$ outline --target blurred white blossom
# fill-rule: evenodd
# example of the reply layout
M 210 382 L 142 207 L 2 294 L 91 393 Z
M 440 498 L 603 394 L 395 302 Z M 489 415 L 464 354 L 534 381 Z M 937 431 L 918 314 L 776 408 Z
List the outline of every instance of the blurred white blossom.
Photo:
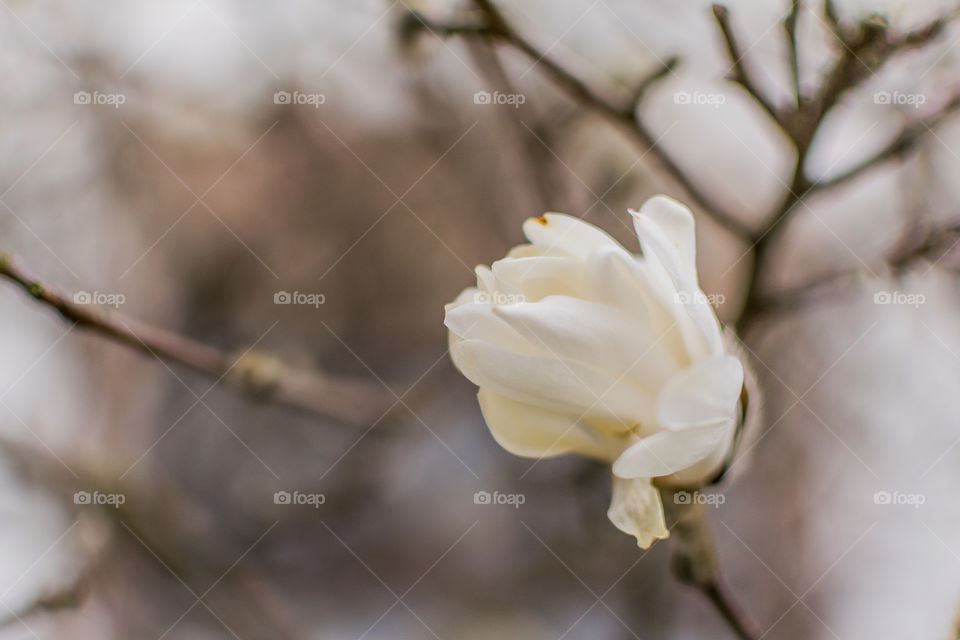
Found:
M 477 268 L 478 285 L 467 289 L 445 309 L 453 361 L 465 376 L 480 387 L 478 403 L 497 443 L 516 455 L 539 458 L 574 452 L 612 463 L 614 478 L 613 499 L 608 515 L 617 528 L 636 536 L 642 548 L 667 535 L 661 500 L 652 479 L 672 485 L 697 486 L 709 479 L 724 462 L 734 436 L 744 375 L 740 361 L 725 351 L 721 327 L 697 280 L 693 215 L 688 209 L 671 199 L 660 195 L 648 201 L 639 212 L 631 211 L 643 254 L 635 256 L 601 230 L 570 215 L 550 214 L 524 222 L 524 232 L 531 243 L 513 248 L 505 259 Z

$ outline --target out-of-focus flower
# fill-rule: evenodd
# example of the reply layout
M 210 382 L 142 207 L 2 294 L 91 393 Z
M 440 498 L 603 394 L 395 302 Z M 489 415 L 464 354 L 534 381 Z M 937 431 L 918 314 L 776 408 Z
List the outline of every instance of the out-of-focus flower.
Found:
M 459 370 L 480 388 L 478 396 L 483 416 L 497 443 L 518 456 L 542 458 L 572 452 L 611 462 L 614 476 L 613 494 L 608 516 L 618 528 L 636 537 L 641 548 L 668 535 L 659 492 L 653 483 L 696 488 L 712 478 L 724 464 L 736 435 L 743 378 L 740 360 L 727 353 L 718 319 L 696 280 L 694 218 L 687 208 L 666 196 L 656 196 L 632 214 L 642 253 L 636 256 L 598 228 L 565 214 L 550 214 L 525 221 L 523 230 L 530 243 L 518 246 L 490 267 L 477 266 L 478 285 L 467 289 L 445 308 L 452 360 Z

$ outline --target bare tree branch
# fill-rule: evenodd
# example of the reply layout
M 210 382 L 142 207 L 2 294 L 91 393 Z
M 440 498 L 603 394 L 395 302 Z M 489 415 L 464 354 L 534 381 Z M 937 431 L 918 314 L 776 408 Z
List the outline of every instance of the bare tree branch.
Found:
M 898 36 L 892 36 L 885 21 L 875 16 L 862 21 L 853 33 L 847 33 L 840 24 L 832 3 L 826 2 L 827 20 L 841 44 L 841 52 L 813 100 L 799 99 L 797 110 L 779 122 L 784 132 L 793 140 L 797 153 L 792 180 L 781 202 L 768 218 L 767 222 L 757 235 L 753 246 L 754 262 L 747 281 L 743 308 L 735 326 L 741 331 L 760 314 L 761 304 L 760 280 L 765 270 L 776 232 L 810 194 L 845 182 L 909 148 L 925 132 L 957 108 L 956 98 L 949 101 L 945 107 L 929 118 L 903 130 L 891 144 L 844 173 L 821 183 L 812 183 L 805 176 L 804 170 L 810 146 L 826 116 L 843 95 L 857 87 L 895 55 L 907 50 L 926 45 L 940 35 L 955 13 L 945 15 L 920 28 Z
M 756 82 L 752 73 L 746 69 L 746 54 L 741 48 L 730 23 L 730 17 L 728 9 L 720 4 L 712 4 L 712 11 L 724 39 L 728 55 L 732 65 L 730 79 L 743 87 L 770 116 L 776 122 L 781 122 L 781 115 L 775 106 L 765 95 Z
M 432 22 L 423 15 L 414 14 L 416 20 L 432 33 L 445 36 L 460 35 L 484 37 L 507 44 L 520 52 L 534 63 L 562 90 L 572 98 L 601 117 L 627 135 L 643 153 L 648 153 L 660 163 L 667 173 L 688 195 L 692 202 L 727 230 L 744 239 L 753 237 L 750 227 L 722 208 L 700 187 L 665 149 L 656 143 L 656 138 L 640 119 L 634 102 L 621 106 L 601 95 L 539 49 L 517 31 L 490 0 L 473 0 L 485 20 L 482 25 L 444 25 Z M 664 76 L 670 69 L 651 75 L 654 81 Z
M 392 405 L 393 394 L 384 386 L 366 379 L 336 376 L 314 371 L 291 368 L 274 356 L 254 351 L 233 355 L 169 331 L 140 322 L 117 313 L 108 313 L 93 307 L 75 303 L 73 296 L 66 295 L 40 282 L 15 264 L 11 256 L 0 253 L 0 277 L 15 283 L 37 301 L 57 311 L 64 319 L 134 350 L 205 374 L 219 381 L 223 380 L 259 400 L 278 404 L 316 415 L 328 417 L 356 425 L 368 425 L 383 415 Z
M 597 92 L 518 33 L 491 0 L 472 0 L 483 18 L 481 24 L 439 25 L 415 13 L 414 18 L 430 31 L 441 36 L 464 35 L 502 42 L 518 50 L 540 67 L 553 82 L 584 107 L 598 114 L 635 142 L 639 148 L 655 157 L 698 207 L 740 238 L 750 243 L 755 258 L 746 283 L 745 302 L 736 325 L 739 331 L 771 306 L 760 290 L 760 279 L 766 268 L 776 233 L 810 194 L 845 183 L 873 167 L 909 150 L 922 135 L 959 106 L 955 98 L 934 115 L 905 128 L 887 147 L 845 172 L 821 182 L 810 182 L 804 171 L 810 146 L 826 116 L 845 94 L 857 88 L 896 55 L 908 50 L 927 45 L 939 36 L 956 12 L 945 15 L 920 28 L 901 34 L 895 34 L 881 17 L 871 16 L 849 29 L 841 25 L 835 6 L 828 0 L 824 4 L 824 16 L 839 45 L 839 53 L 814 96 L 803 96 L 799 84 L 799 61 L 796 30 L 802 4 L 801 0 L 793 0 L 783 25 L 788 44 L 791 80 L 797 104 L 779 108 L 761 91 L 748 65 L 731 24 L 729 11 L 723 5 L 713 4 L 713 13 L 725 43 L 732 70 L 731 80 L 741 85 L 776 123 L 795 146 L 797 154 L 789 186 L 760 229 L 753 229 L 722 209 L 708 196 L 664 149 L 655 143 L 655 138 L 639 119 L 636 100 L 622 107 Z M 641 84 L 635 96 L 639 101 L 648 86 L 670 71 L 673 66 L 666 66 Z
M 947 117 L 955 113 L 960 107 L 960 96 L 956 96 L 930 116 L 904 128 L 889 144 L 845 171 L 828 179 L 816 182 L 812 185 L 812 189 L 817 191 L 831 188 L 847 182 L 861 175 L 865 172 L 890 160 L 900 156 L 911 150 L 923 137 Z
M 802 97 L 800 86 L 800 75 L 797 36 L 797 29 L 800 10 L 802 6 L 801 0 L 792 0 L 791 9 L 783 23 L 784 30 L 788 41 L 788 49 L 791 84 L 795 100 L 795 108 L 799 110 Z

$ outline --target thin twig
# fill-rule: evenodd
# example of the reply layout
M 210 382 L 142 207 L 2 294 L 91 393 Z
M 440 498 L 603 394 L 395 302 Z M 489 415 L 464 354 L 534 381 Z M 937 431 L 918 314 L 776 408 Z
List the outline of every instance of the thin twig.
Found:
M 705 595 L 742 640 L 756 640 L 761 636 L 756 625 L 727 589 L 723 586 L 715 546 L 710 532 L 704 504 L 694 504 L 678 500 L 678 493 L 683 493 L 687 490 L 667 486 L 659 486 L 667 526 L 671 533 L 671 568 L 674 576 L 681 583 L 698 589 Z
M 889 144 L 845 171 L 830 178 L 815 182 L 811 188 L 816 191 L 825 190 L 845 183 L 859 176 L 865 172 L 890 160 L 900 156 L 912 149 L 922 138 L 943 120 L 960 109 L 960 96 L 956 96 L 950 100 L 934 114 L 905 127 L 901 131 Z
M 755 623 L 747 616 L 742 608 L 723 583 L 718 580 L 714 580 L 702 586 L 701 590 L 728 623 L 735 631 L 741 640 L 758 640 L 762 633 Z
M 692 202 L 727 230 L 744 239 L 752 238 L 750 227 L 722 208 L 701 188 L 663 147 L 656 143 L 657 139 L 640 119 L 635 104 L 631 102 L 621 106 L 601 95 L 534 45 L 516 30 L 490 0 L 473 0 L 484 18 L 484 25 L 445 25 L 432 22 L 420 14 L 416 14 L 416 20 L 432 33 L 447 36 L 459 35 L 484 37 L 504 43 L 520 52 L 542 70 L 545 75 L 570 97 L 598 115 L 623 133 L 644 153 L 648 153 L 659 162 L 666 172 L 687 194 Z M 665 73 L 655 74 L 656 79 L 662 78 Z
M 239 356 L 228 354 L 210 346 L 169 331 L 143 323 L 114 312 L 109 313 L 92 306 L 76 303 L 74 298 L 42 283 L 15 264 L 11 256 L 0 253 L 0 277 L 15 283 L 37 301 L 55 310 L 66 320 L 141 353 L 203 373 L 218 381 L 223 380 L 257 399 L 357 425 L 367 425 L 380 417 L 391 405 L 392 394 L 382 385 L 359 378 L 334 376 L 314 371 L 291 368 L 274 356 L 254 351 L 241 352 Z
M 891 37 L 886 22 L 874 17 L 864 20 L 853 34 L 845 33 L 838 20 L 832 3 L 826 2 L 827 20 L 836 33 L 841 46 L 839 55 L 814 99 L 800 102 L 794 116 L 781 122 L 782 129 L 794 143 L 797 153 L 792 180 L 780 203 L 767 218 L 767 222 L 757 235 L 753 246 L 754 260 L 747 281 L 743 307 L 735 325 L 740 332 L 760 315 L 763 295 L 760 290 L 760 281 L 767 268 L 773 242 L 786 221 L 796 212 L 803 200 L 811 194 L 845 182 L 911 147 L 921 135 L 957 108 L 956 98 L 932 116 L 904 129 L 891 144 L 846 172 L 822 182 L 812 182 L 805 177 L 805 167 L 811 144 L 826 116 L 846 93 L 857 87 L 898 53 L 927 44 L 937 37 L 953 17 L 952 13 L 933 21 L 925 26 L 896 37 Z
M 791 85 L 795 100 L 795 108 L 799 109 L 803 100 L 800 88 L 800 78 L 797 31 L 800 10 L 802 6 L 801 0 L 792 0 L 791 9 L 783 23 L 788 43 L 789 64 L 791 81 Z
M 731 64 L 730 70 L 731 74 L 730 79 L 743 87 L 768 114 L 776 122 L 780 122 L 781 116 L 774 104 L 770 101 L 756 83 L 752 73 L 746 69 L 746 54 L 741 48 L 730 23 L 730 17 L 728 9 L 724 6 L 719 4 L 712 4 L 712 11 L 723 37 Z

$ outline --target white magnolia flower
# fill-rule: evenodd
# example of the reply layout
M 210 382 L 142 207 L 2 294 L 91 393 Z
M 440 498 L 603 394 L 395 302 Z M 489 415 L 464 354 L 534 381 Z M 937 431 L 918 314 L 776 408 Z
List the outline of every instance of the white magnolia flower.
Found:
M 615 482 L 608 516 L 619 529 L 636 536 L 641 548 L 667 536 L 660 494 L 652 482 L 695 487 L 710 479 L 722 466 L 730 450 L 738 422 L 743 373 L 740 361 L 726 352 L 719 321 L 696 281 L 694 219 L 689 209 L 663 195 L 650 199 L 639 212 L 631 211 L 643 255 L 634 255 L 598 228 L 565 214 L 550 214 L 524 222 L 523 231 L 531 243 L 518 246 L 490 267 L 477 266 L 478 285 L 467 289 L 445 308 L 452 360 L 460 371 L 480 388 L 478 396 L 483 416 L 497 442 L 515 455 L 539 458 L 573 452 L 611 462 Z

